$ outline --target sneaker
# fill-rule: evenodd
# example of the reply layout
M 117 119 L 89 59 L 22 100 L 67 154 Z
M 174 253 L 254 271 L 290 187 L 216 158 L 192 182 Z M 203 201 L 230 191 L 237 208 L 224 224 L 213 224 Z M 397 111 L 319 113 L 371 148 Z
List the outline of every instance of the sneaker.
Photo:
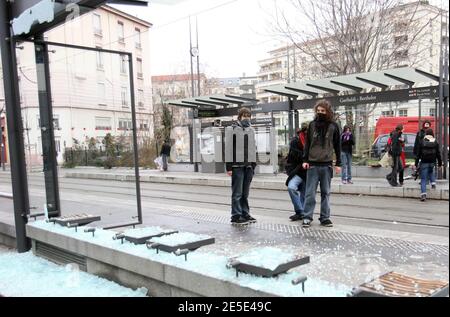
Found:
M 348 181 L 344 180 L 343 179 L 342 184 L 347 184 L 347 182 Z
M 333 227 L 333 222 L 332 224 L 331 220 L 327 219 L 328 220 L 325 220 L 320 223 L 322 225 L 320 226 L 329 227 Z
M 303 220 L 303 218 L 301 214 L 295 214 L 289 217 L 291 221 L 298 221 Z
M 351 181 L 353 180 L 348 180 L 347 183 L 350 184 L 355 184 Z
M 436 183 L 432 183 L 431 186 L 432 189 L 436 189 Z
M 256 223 L 257 221 L 257 220 L 248 214 L 242 217 L 250 223 Z
M 308 219 L 303 219 L 302 226 L 304 228 L 308 228 L 312 225 L 311 224 L 312 221 Z
M 423 202 L 427 201 L 426 200 L 426 194 L 424 193 L 425 194 L 421 194 L 420 200 Z
M 249 224 L 249 221 L 246 219 L 242 217 L 238 216 L 239 217 L 232 217 L 231 222 L 232 225 L 245 225 Z

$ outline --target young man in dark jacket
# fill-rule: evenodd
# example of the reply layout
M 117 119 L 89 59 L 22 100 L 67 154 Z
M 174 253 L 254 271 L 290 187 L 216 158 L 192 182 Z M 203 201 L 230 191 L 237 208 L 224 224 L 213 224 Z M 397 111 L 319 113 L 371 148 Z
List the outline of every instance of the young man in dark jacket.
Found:
M 415 162 L 415 166 L 417 167 L 420 160 L 421 167 L 420 171 L 421 177 L 421 201 L 426 201 L 427 194 L 426 190 L 426 186 L 429 180 L 432 188 L 435 189 L 436 187 L 436 179 L 434 171 L 437 162 L 440 169 L 442 166 L 442 161 L 439 144 L 436 140 L 432 129 L 427 129 L 424 136 L 423 140 L 419 143 L 418 152 Z
M 250 222 L 256 222 L 256 219 L 251 216 L 248 199 L 250 188 L 256 166 L 256 147 L 254 137 L 254 132 L 251 126 L 251 111 L 247 108 L 241 108 L 238 113 L 238 121 L 233 126 L 232 142 L 228 138 L 226 132 L 226 142 L 232 143 L 232 159 L 227 159 L 226 166 L 227 174 L 232 177 L 232 181 L 231 224 L 247 224 Z M 242 138 L 241 142 L 237 142 L 237 137 Z M 243 148 L 239 148 L 236 146 L 243 146 Z
M 303 162 L 304 148 L 307 135 L 307 124 L 302 124 L 302 128 L 298 131 L 297 136 L 292 139 L 286 165 L 286 173 L 288 174 L 288 178 L 286 181 L 286 186 L 288 186 L 288 192 L 294 207 L 295 214 L 290 217 L 291 221 L 297 221 L 303 219 L 305 197 L 306 183 L 306 170 L 302 167 Z
M 315 107 L 316 118 L 309 125 L 307 133 L 307 140 L 305 146 L 303 168 L 307 170 L 307 176 L 305 204 L 302 227 L 310 227 L 312 221 L 316 202 L 315 198 L 317 188 L 320 182 L 321 201 L 320 216 L 319 220 L 322 226 L 332 227 L 333 225 L 330 219 L 330 204 L 331 180 L 333 176 L 333 153 L 336 157 L 336 164 L 335 170 L 338 175 L 341 171 L 341 154 L 340 133 L 338 125 L 333 121 L 333 113 L 330 102 L 323 100 L 317 103 Z
M 352 163 L 352 159 L 353 147 L 355 144 L 353 135 L 349 126 L 345 125 L 341 137 L 341 150 L 342 172 L 342 184 L 353 184 L 352 179 L 351 171 Z
M 166 171 L 168 170 L 168 159 L 170 156 L 171 148 L 170 144 L 168 140 L 166 140 L 163 145 L 161 149 L 160 154 L 162 158 L 163 166 L 163 170 Z

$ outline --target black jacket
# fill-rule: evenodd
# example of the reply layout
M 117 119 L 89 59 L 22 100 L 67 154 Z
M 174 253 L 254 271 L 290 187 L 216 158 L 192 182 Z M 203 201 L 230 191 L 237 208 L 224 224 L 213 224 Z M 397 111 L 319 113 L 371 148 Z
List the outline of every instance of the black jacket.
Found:
M 415 140 L 413 151 L 414 154 L 417 158 L 417 156 L 419 152 L 420 143 L 423 139 L 425 136 L 425 131 L 426 130 L 422 129 L 417 133 Z
M 233 161 L 231 162 L 226 162 L 226 168 L 227 172 L 232 171 L 233 167 L 244 167 L 251 166 L 254 170 L 256 167 L 256 162 L 248 162 L 249 158 L 248 154 L 249 150 L 249 144 L 248 135 L 245 135 L 244 140 L 244 160 L 242 161 L 237 161 L 236 156 L 236 135 L 233 135 L 233 148 L 232 146 L 233 154 Z M 247 129 L 242 126 L 241 122 L 237 121 L 237 122 L 233 123 L 232 128 L 233 126 L 233 130 L 238 129 L 242 129 L 243 131 Z M 256 153 L 256 148 L 253 149 Z M 228 140 L 225 141 L 228 142 Z
M 442 166 L 442 161 L 439 144 L 438 143 L 434 137 L 430 136 L 425 136 L 423 140 L 419 143 L 417 157 L 416 155 L 415 165 L 418 166 L 419 161 L 422 163 L 430 163 L 435 164 L 437 160 L 438 166 Z M 426 152 L 423 147 L 423 143 L 425 139 L 426 138 L 435 144 L 435 155 L 432 156 L 434 157 L 427 157 Z
M 165 155 L 170 156 L 171 148 L 171 146 L 167 144 L 163 144 L 162 149 L 161 147 L 160 155 Z
M 402 144 L 404 141 L 402 134 L 403 133 L 397 132 L 399 131 L 394 131 L 392 134 L 391 138 L 392 142 L 391 147 L 391 155 L 394 156 L 400 156 L 402 151 Z
M 302 168 L 304 151 L 299 145 L 299 137 L 294 137 L 290 143 L 289 153 L 287 157 L 286 167 L 286 172 L 288 175 L 286 182 L 286 187 L 292 178 L 296 175 L 300 177 L 304 180 L 306 180 L 306 174 L 307 174 L 306 170 Z
M 343 138 L 344 134 L 341 135 L 341 151 L 343 152 L 352 154 L 353 152 L 353 147 L 355 144 L 354 138 L 352 132 L 348 141 L 344 141 Z

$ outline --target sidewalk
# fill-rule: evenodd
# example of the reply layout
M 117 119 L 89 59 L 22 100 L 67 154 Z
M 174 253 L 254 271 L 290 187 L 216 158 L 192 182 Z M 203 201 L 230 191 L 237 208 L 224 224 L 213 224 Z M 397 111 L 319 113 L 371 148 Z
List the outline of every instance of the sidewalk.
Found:
M 420 183 L 411 179 L 405 180 L 404 187 L 391 187 L 385 179 L 377 178 L 363 178 L 361 177 L 353 178 L 354 185 L 346 185 L 342 184 L 339 177 L 334 177 L 331 186 L 332 193 L 362 195 L 413 198 L 420 198 Z M 231 178 L 225 174 L 209 174 L 186 172 L 161 172 L 157 170 L 145 170 L 141 169 L 140 174 L 141 182 L 178 184 L 206 186 L 231 187 Z M 134 181 L 134 169 L 116 168 L 111 170 L 107 170 L 100 168 L 76 168 L 74 169 L 60 169 L 60 176 L 71 178 L 125 181 Z M 256 175 L 252 183 L 252 188 L 268 190 L 286 190 L 285 182 L 287 177 L 283 174 L 274 175 L 268 174 Z M 449 182 L 446 180 L 439 180 L 436 189 L 428 191 L 428 198 L 440 200 L 449 200 Z

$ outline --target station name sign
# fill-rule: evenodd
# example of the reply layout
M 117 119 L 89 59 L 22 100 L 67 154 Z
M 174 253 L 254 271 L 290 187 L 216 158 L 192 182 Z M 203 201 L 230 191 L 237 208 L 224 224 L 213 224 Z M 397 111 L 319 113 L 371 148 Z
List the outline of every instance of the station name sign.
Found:
M 427 87 L 415 88 L 399 90 L 375 92 L 373 93 L 367 93 L 355 95 L 341 96 L 337 96 L 322 98 L 329 101 L 334 107 L 350 105 L 366 104 L 373 103 L 392 102 L 413 100 L 422 99 L 435 99 L 439 97 L 439 86 L 429 86 Z M 313 108 L 315 104 L 320 98 L 316 99 L 298 100 L 294 102 L 294 109 L 304 109 Z

